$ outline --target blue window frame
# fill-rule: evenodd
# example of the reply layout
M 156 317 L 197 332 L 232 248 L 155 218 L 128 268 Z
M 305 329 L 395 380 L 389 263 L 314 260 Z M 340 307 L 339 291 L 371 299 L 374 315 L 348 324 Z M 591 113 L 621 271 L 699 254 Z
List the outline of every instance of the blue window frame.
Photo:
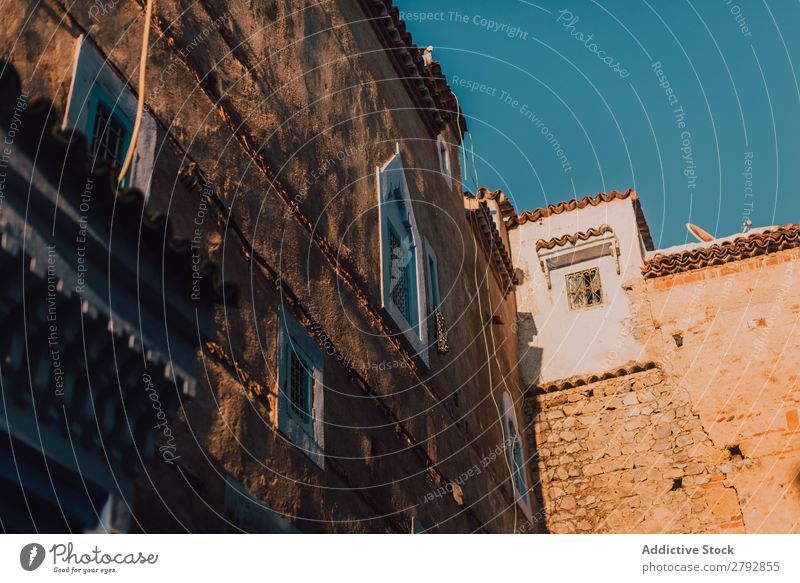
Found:
M 90 142 L 90 146 L 93 156 L 110 164 L 118 171 L 123 165 L 131 139 L 133 124 L 104 90 L 95 83 L 90 92 L 88 104 L 86 135 Z M 130 171 L 119 186 L 126 187 Z
M 278 429 L 287 439 L 300 449 L 318 465 L 324 467 L 323 384 L 323 370 L 324 364 L 323 353 L 306 331 L 291 315 L 281 308 L 279 316 L 278 345 Z

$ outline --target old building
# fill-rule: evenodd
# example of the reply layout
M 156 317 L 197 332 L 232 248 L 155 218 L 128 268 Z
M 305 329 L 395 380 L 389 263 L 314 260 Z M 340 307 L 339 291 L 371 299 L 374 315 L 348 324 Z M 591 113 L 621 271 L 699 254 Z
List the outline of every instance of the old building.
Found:
M 14 9 L 0 14 L 0 135 L 0 269 L 4 278 L 0 359 L 0 524 L 5 532 L 115 531 L 136 532 L 798 532 L 800 525 L 797 257 L 800 226 L 774 227 L 656 251 L 637 193 L 616 191 L 518 213 L 503 191 L 464 192 L 460 152 L 466 122 L 434 56 L 414 44 L 391 0 L 333 0 L 329 2 L 195 2 L 16 0 Z
M 630 190 L 581 198 L 510 216 L 512 252 L 525 277 L 518 289 L 520 369 L 525 385 L 529 443 L 537 452 L 548 530 L 554 532 L 800 532 L 800 388 L 798 384 L 800 304 L 796 293 L 800 286 L 799 255 L 800 225 L 762 228 L 714 240 L 655 251 L 637 194 Z
M 18 2 L 2 15 L 2 103 L 5 149 L 2 218 L 6 296 L 3 317 L 14 321 L 13 345 L 3 348 L 3 483 L 2 522 L 4 531 L 103 529 L 154 532 L 292 531 L 313 532 L 529 532 L 536 528 L 522 421 L 522 392 L 514 366 L 516 359 L 514 273 L 505 225 L 493 219 L 489 203 L 462 194 L 458 148 L 466 125 L 439 66 L 414 45 L 391 1 L 277 2 L 157 2 L 148 21 L 144 2 Z M 51 356 L 46 325 L 49 287 L 57 294 L 60 361 Z M 59 382 L 69 386 L 66 407 L 84 416 L 63 415 Z M 81 511 L 78 517 L 43 523 L 66 507 Z M 138 130 L 132 163 L 124 172 L 126 153 Z M 88 452 L 70 455 L 69 445 L 78 441 Z M 36 427 L 49 427 L 53 439 L 37 436 Z M 14 469 L 29 464 L 33 478 Z M 140 61 L 146 63 L 143 86 L 139 81 Z M 59 494 L 71 486 L 69 501 Z

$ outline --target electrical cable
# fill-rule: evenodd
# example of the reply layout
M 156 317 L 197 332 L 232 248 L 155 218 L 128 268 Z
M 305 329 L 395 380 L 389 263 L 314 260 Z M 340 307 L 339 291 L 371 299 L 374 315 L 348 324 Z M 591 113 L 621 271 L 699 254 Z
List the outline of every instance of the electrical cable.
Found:
M 479 315 L 481 322 L 481 331 L 484 342 L 489 380 L 489 388 L 492 401 L 495 406 L 500 424 L 503 437 L 502 443 L 503 443 L 504 460 L 509 473 L 512 486 L 512 494 L 515 490 L 514 481 L 514 474 L 511 467 L 507 453 L 506 436 L 505 424 L 503 420 L 503 415 L 497 402 L 494 392 L 494 387 L 492 378 L 491 363 L 492 357 L 490 353 L 485 331 L 485 324 L 483 321 L 483 315 L 481 297 L 481 291 L 478 280 L 477 271 L 477 250 L 478 246 L 476 241 L 474 257 L 474 278 L 479 311 Z M 517 518 L 517 509 L 516 498 L 514 498 L 514 532 L 516 532 Z M 489 306 L 491 310 L 491 301 L 489 298 Z M 495 363 L 497 361 L 495 355 Z M 504 377 L 503 381 L 505 385 Z
M 487 361 L 487 368 L 489 377 L 490 393 L 493 403 L 497 412 L 503 436 L 504 459 L 512 484 L 512 493 L 516 489 L 514 483 L 514 473 L 511 467 L 506 450 L 505 427 L 503 421 L 503 415 L 495 397 L 492 379 L 491 362 L 492 357 L 490 354 L 483 321 L 482 303 L 480 297 L 481 293 L 476 270 L 474 274 L 474 278 L 478 302 L 479 314 L 481 321 L 481 329 Z M 464 136 L 461 131 L 460 124 L 457 119 L 456 125 L 458 129 L 463 162 L 462 167 L 463 178 L 462 185 L 466 182 L 468 172 L 467 167 L 466 147 L 464 143 Z M 477 170 L 474 160 L 474 142 L 470 132 L 470 139 L 472 146 L 472 162 L 476 194 L 478 187 L 478 179 Z M 516 533 L 517 519 L 517 503 L 514 499 L 514 530 Z M 500 369 L 496 354 L 496 345 L 493 332 L 490 327 L 492 342 L 495 352 L 495 361 Z M 457 96 L 453 92 L 456 102 L 457 110 L 456 114 L 461 116 L 461 108 Z M 510 395 L 510 391 L 504 377 L 502 381 Z M 477 269 L 477 244 L 474 257 L 475 263 Z M 488 305 L 492 311 L 491 299 Z
M 154 0 L 147 0 L 145 11 L 145 18 L 139 67 L 138 99 L 136 116 L 128 148 L 124 162 L 118 176 L 118 184 L 122 183 L 130 167 L 135 151 L 144 108 L 144 104 L 146 81 L 146 68 L 150 27 L 152 11 Z

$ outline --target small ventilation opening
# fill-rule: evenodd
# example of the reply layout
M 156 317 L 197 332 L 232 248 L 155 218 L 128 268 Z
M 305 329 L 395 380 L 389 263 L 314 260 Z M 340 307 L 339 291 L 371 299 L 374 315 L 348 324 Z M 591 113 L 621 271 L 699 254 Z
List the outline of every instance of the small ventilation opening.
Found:
M 682 488 L 682 478 L 676 478 L 673 480 L 673 484 L 671 490 L 671 491 L 675 491 Z
M 735 445 L 730 446 L 727 448 L 729 453 L 732 458 L 736 458 L 743 459 L 744 457 L 739 445 L 735 443 Z
M 672 336 L 674 340 L 677 347 L 679 348 L 683 346 L 683 338 L 682 334 L 673 334 Z

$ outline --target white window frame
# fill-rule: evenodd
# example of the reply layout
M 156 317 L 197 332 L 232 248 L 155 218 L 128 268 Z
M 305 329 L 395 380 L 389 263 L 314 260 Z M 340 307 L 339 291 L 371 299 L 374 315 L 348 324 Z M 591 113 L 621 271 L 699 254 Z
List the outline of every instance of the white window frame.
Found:
M 436 147 L 439 160 L 439 169 L 449 188 L 452 188 L 452 165 L 451 163 L 449 146 L 441 133 L 437 137 Z
M 509 393 L 505 390 L 502 397 L 503 413 L 502 417 L 503 423 L 503 436 L 504 450 L 506 454 L 505 460 L 512 472 L 510 478 L 516 501 L 528 520 L 532 522 L 532 508 L 531 501 L 533 493 L 530 488 L 527 466 L 530 462 L 526 460 L 525 452 L 526 450 L 513 401 Z M 519 444 L 522 465 L 519 469 L 524 481 L 525 492 L 519 492 L 514 475 L 515 463 L 509 422 L 513 422 L 515 430 L 515 436 Z M 508 450 L 510 444 L 512 449 Z
M 324 469 L 324 365 L 324 355 L 307 332 L 285 309 L 281 307 L 278 320 L 277 358 L 278 380 L 277 384 L 278 406 L 278 430 L 282 434 L 318 466 Z M 290 372 L 288 364 L 290 351 L 294 351 L 305 365 L 309 366 L 313 381 L 311 412 L 311 430 L 296 419 L 295 415 L 290 411 L 291 405 L 290 398 L 285 389 Z
M 61 126 L 65 129 L 78 129 L 86 135 L 87 140 L 91 140 L 91 136 L 87 134 L 89 115 L 88 109 L 93 86 L 98 85 L 115 104 L 119 111 L 131 121 L 135 120 L 137 108 L 137 97 L 126 83 L 120 79 L 88 39 L 87 35 L 81 35 L 78 39 L 74 57 L 72 81 L 68 95 L 65 116 Z M 129 185 L 138 188 L 144 193 L 145 199 L 149 198 L 157 138 L 157 127 L 155 119 L 144 109 L 134 156 L 131 164 Z
M 422 238 L 417 227 L 406 178 L 402 156 L 399 151 L 381 167 L 375 167 L 379 217 L 380 239 L 380 275 L 382 308 L 388 313 L 417 354 L 427 366 L 429 365 L 428 346 L 428 328 L 426 324 L 427 308 L 426 263 L 427 259 Z M 415 310 L 416 322 L 408 322 L 405 317 L 394 304 L 391 295 L 391 252 L 389 248 L 389 234 L 390 228 L 398 233 L 410 234 L 414 248 L 414 267 L 416 290 L 416 300 L 410 309 Z M 400 203 L 407 216 L 407 225 L 397 211 L 398 203 L 391 201 L 392 191 L 399 186 L 402 199 Z

